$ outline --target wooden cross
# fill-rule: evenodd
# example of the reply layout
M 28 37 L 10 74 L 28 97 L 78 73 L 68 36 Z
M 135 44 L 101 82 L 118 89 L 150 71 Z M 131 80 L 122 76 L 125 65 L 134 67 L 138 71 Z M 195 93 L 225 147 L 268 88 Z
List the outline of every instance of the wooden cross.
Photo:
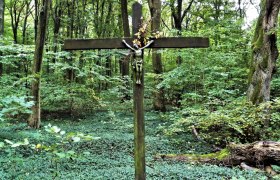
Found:
M 134 148 L 135 170 L 135 179 L 140 180 L 146 179 L 145 164 L 145 136 L 144 113 L 144 72 L 142 64 L 143 64 L 143 54 L 145 48 L 204 48 L 209 47 L 209 39 L 200 37 L 168 37 L 164 38 L 152 39 L 144 48 L 139 48 L 131 42 L 135 39 L 133 38 L 126 37 L 124 38 L 96 39 L 70 39 L 66 40 L 64 45 L 64 49 L 69 51 L 74 50 L 81 50 L 104 49 L 126 49 L 128 48 L 132 50 L 134 61 L 133 65 L 134 79 L 133 87 L 134 113 Z M 137 2 L 133 4 L 133 14 L 132 18 L 133 30 L 133 34 L 136 34 L 138 32 L 141 25 L 142 9 L 142 5 Z

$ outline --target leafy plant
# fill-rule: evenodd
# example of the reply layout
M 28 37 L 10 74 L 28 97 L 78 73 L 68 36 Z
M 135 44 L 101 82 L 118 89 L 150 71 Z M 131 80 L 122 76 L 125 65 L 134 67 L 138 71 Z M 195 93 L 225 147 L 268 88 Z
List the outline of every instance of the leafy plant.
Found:
M 0 101 L 0 110 L 1 108 L 0 115 L 0 120 L 2 120 L 2 121 L 6 119 L 9 120 L 14 118 L 18 119 L 17 118 L 23 117 L 21 116 L 32 113 L 30 109 L 34 103 L 33 101 L 27 101 L 28 97 L 24 96 L 19 97 L 15 96 L 7 96 Z
M 187 116 L 174 122 L 169 128 L 164 130 L 165 134 L 172 136 L 182 134 L 191 134 L 195 127 L 201 138 L 211 144 L 214 144 L 220 146 L 224 146 L 230 142 L 238 142 L 243 143 L 266 139 L 269 140 L 275 140 L 279 139 L 279 132 L 278 128 L 280 124 L 279 107 L 279 101 L 277 98 L 275 101 L 255 106 L 242 100 L 236 100 L 225 106 L 214 111 L 210 111 L 206 109 L 195 110 L 187 109 L 183 111 L 182 115 Z

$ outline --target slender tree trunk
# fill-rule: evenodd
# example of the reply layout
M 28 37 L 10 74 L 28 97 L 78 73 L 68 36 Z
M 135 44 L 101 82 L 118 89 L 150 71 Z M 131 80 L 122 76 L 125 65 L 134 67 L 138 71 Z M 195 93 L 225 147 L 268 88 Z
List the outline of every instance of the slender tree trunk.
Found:
M 26 5 L 25 2 L 21 1 L 11 1 L 7 7 L 9 11 L 11 19 L 12 28 L 14 41 L 17 45 L 18 41 L 18 31 L 20 20 L 21 15 L 23 10 Z
M 0 36 L 3 35 L 4 31 L 4 15 L 5 5 L 5 1 L 4 0 L 0 0 Z
M 22 36 L 22 44 L 25 44 L 26 42 L 26 38 L 27 24 L 28 18 L 31 12 L 30 7 L 30 5 L 31 1 L 27 2 L 29 1 L 24 2 L 26 3 L 24 19 L 23 25 Z
M 244 11 L 242 7 L 242 0 L 238 0 L 238 16 L 236 17 L 243 18 L 244 18 Z
M 83 38 L 85 38 L 87 26 L 87 21 L 83 18 L 82 22 L 81 20 L 80 31 L 80 36 L 82 35 Z M 88 6 L 87 2 L 88 4 L 87 0 L 82 0 L 82 10 L 81 14 L 82 16 L 80 17 L 85 17 L 87 12 L 86 10 L 87 4 Z
M 34 27 L 35 41 L 36 41 L 38 29 L 39 19 L 39 9 L 40 3 L 39 5 L 39 0 L 34 0 L 35 11 L 33 12 L 35 13 L 34 18 Z
M 3 76 L 4 70 L 3 63 L 0 63 L 0 77 Z M 4 55 L 2 54 L 4 53 L 0 52 L 0 56 Z
M 106 76 L 111 77 L 112 77 L 112 57 L 106 57 L 105 66 L 105 72 Z M 105 82 L 104 86 L 104 90 L 108 90 L 108 89 L 110 85 L 108 82 Z
M 3 65 L 4 64 L 0 63 L 0 78 L 2 76 L 4 72 L 2 71 L 4 70 Z M 0 55 L 2 54 L 1 52 Z
M 18 32 L 17 34 L 17 28 L 15 27 L 13 27 L 13 33 L 14 43 L 17 44 L 18 43 L 17 36 Z
M 13 7 L 9 7 L 12 9 L 9 9 L 10 14 L 11 18 L 12 27 L 13 35 L 14 43 L 17 44 L 17 34 L 18 24 L 16 20 L 17 18 L 16 14 L 16 10 L 14 10 L 16 5 L 13 5 Z
M 61 1 L 57 2 L 56 1 L 55 8 L 54 6 L 52 14 L 53 18 L 52 17 L 54 25 L 53 32 L 53 44 L 54 42 L 53 50 L 55 54 L 58 50 L 58 39 L 59 33 L 61 26 L 61 17 L 63 13 L 62 11 L 63 5 Z M 54 57 L 53 56 L 52 63 L 55 63 L 56 62 L 56 58 Z
M 0 0 L 0 38 L 4 33 L 4 14 L 5 6 L 5 2 L 4 0 Z M 4 64 L 0 63 L 0 78 L 3 74 L 3 65 Z M 1 56 L 1 51 L 0 54 Z
M 188 3 L 188 4 L 187 8 L 183 10 L 183 0 L 177 0 L 175 4 L 175 1 L 172 1 L 170 4 L 172 18 L 172 22 L 174 22 L 174 27 L 177 31 L 177 35 L 181 37 L 182 25 L 183 20 L 189 12 L 191 8 L 193 3 L 194 3 L 194 0 L 190 0 Z M 182 62 L 182 58 L 183 57 L 179 56 L 177 58 L 177 63 L 179 66 Z M 176 3 L 176 7 L 175 5 Z
M 112 75 L 112 57 L 106 57 L 105 64 L 105 72 L 106 76 L 111 77 Z M 105 19 L 105 23 L 107 26 L 110 25 L 111 16 L 112 12 L 112 3 L 110 0 L 108 3 L 108 14 L 107 14 Z M 106 37 L 110 37 L 112 31 L 110 30 L 106 30 L 108 31 L 104 31 L 104 35 L 102 36 Z M 105 85 L 105 90 L 107 90 L 109 88 L 110 84 L 109 82 L 105 82 L 104 87 Z
M 26 37 L 27 23 L 27 17 L 28 19 L 27 15 L 24 20 L 22 34 L 22 44 L 25 44 L 26 42 Z
M 40 86 L 42 69 L 43 55 L 44 46 L 45 42 L 47 26 L 48 11 L 50 0 L 43 0 L 41 9 L 39 15 L 39 24 L 36 41 L 35 48 L 34 60 L 33 65 L 33 75 L 35 76 L 35 80 L 32 83 L 32 93 L 33 99 L 35 103 L 32 107 L 32 113 L 28 121 L 28 125 L 33 128 L 40 128 L 41 118 L 40 95 Z
M 161 0 L 149 0 L 149 6 L 152 19 L 151 28 L 152 32 L 155 32 L 160 31 L 161 13 Z M 162 79 L 161 80 L 161 75 L 163 72 L 162 62 L 160 53 L 158 53 L 158 50 L 154 49 L 152 51 L 152 60 L 154 73 L 158 75 L 156 76 L 155 80 L 155 84 L 158 84 Z M 153 102 L 154 108 L 156 111 L 166 111 L 164 94 L 164 90 L 162 88 L 160 89 L 154 93 L 154 98 Z
M 121 7 L 122 21 L 123 27 L 124 37 L 130 37 L 129 21 L 128 18 L 127 2 L 127 0 L 121 0 Z
M 68 23 L 67 30 L 67 37 L 72 39 L 74 38 L 75 24 L 74 25 L 75 17 L 75 8 L 76 0 L 70 0 L 72 1 L 67 1 L 67 11 L 68 19 L 69 19 L 67 23 Z M 66 75 L 66 79 L 71 83 L 75 78 L 74 71 L 71 67 L 70 69 L 67 69 Z M 74 59 L 72 58 L 74 55 L 73 51 L 72 53 L 71 51 L 71 58 L 67 60 L 67 63 L 71 66 L 73 66 L 74 62 Z
M 120 60 L 120 67 L 122 78 L 123 78 L 124 86 L 127 90 L 129 87 L 129 78 L 128 80 L 129 74 L 129 62 L 131 58 L 131 56 L 130 54 Z M 128 15 L 127 4 L 127 0 L 121 0 L 121 7 L 122 23 L 123 27 L 124 37 L 130 37 L 130 33 L 129 24 Z M 123 100 L 128 100 L 131 98 L 128 93 L 128 91 L 125 91 L 124 94 Z
M 262 0 L 261 5 L 261 11 L 256 25 L 254 37 L 252 43 L 252 57 L 250 73 L 249 80 L 249 87 L 247 92 L 248 100 L 252 102 L 253 104 L 257 104 L 271 100 L 270 99 L 270 89 L 272 76 L 276 69 L 276 61 L 278 57 L 278 52 L 276 43 L 277 39 L 277 34 L 276 36 L 277 28 L 277 23 L 280 5 L 280 0 Z
M 218 26 L 220 22 L 221 10 L 222 5 L 222 1 L 220 0 L 215 0 L 214 3 L 214 16 L 215 26 Z M 215 46 L 218 46 L 220 39 L 220 34 L 216 32 L 214 38 Z
M 182 10 L 182 0 L 178 0 L 176 4 L 178 5 L 176 7 L 175 5 L 175 1 L 173 1 L 170 3 L 171 13 L 173 19 L 172 19 L 174 23 L 174 28 L 178 31 L 178 35 L 180 35 L 181 34 L 182 26 L 181 20 L 182 16 L 181 12 Z

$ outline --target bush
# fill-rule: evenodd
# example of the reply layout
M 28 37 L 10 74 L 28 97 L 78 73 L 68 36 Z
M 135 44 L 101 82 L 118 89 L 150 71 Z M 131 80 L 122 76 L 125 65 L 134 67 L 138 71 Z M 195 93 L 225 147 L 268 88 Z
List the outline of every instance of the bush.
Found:
M 216 111 L 212 112 L 204 108 L 199 110 L 195 110 L 189 109 L 182 112 L 188 117 L 180 119 L 172 124 L 165 132 L 167 134 L 171 136 L 189 133 L 192 133 L 192 127 L 195 127 L 198 132 L 200 137 L 210 144 L 214 144 L 220 146 L 225 146 L 228 142 L 247 143 L 262 140 L 277 140 L 280 136 L 279 130 L 280 122 L 280 117 L 279 113 L 280 109 L 280 99 L 273 100 L 274 101 L 255 106 L 243 100 L 237 100 Z
M 28 97 L 24 96 L 19 97 L 17 96 L 7 96 L 0 101 L 0 120 L 4 121 L 2 120 L 20 119 L 24 118 L 24 116 L 31 113 L 31 111 L 30 109 L 34 103 L 33 101 L 27 101 Z

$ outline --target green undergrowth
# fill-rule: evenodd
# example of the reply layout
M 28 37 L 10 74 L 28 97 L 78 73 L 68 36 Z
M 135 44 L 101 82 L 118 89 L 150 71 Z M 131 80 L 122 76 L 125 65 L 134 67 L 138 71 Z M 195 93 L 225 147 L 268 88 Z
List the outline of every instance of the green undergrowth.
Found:
M 256 106 L 248 102 L 243 97 L 232 101 L 222 106 L 221 105 L 214 110 L 211 110 L 208 105 L 193 107 L 187 107 L 179 111 L 165 113 L 162 117 L 165 121 L 158 130 L 171 138 L 179 145 L 186 144 L 186 138 L 193 134 L 194 129 L 198 136 L 204 144 L 214 145 L 220 147 L 225 147 L 229 142 L 242 143 L 250 143 L 263 140 L 272 141 L 279 141 L 280 137 L 280 133 L 279 129 L 280 123 L 280 102 L 278 98 L 268 102 Z M 191 143 L 191 137 L 189 138 Z
M 61 119 L 43 120 L 44 126 L 50 123 L 68 132 L 79 132 L 101 138 L 96 140 L 76 143 L 68 147 L 63 148 L 74 153 L 70 158 L 62 158 L 47 152 L 31 149 L 26 147 L 6 148 L 0 148 L 0 179 L 26 179 L 30 180 L 37 179 L 65 179 L 69 180 L 90 179 L 133 179 L 134 175 L 133 144 L 133 121 L 132 114 L 117 113 L 109 112 L 95 113 L 90 117 L 83 119 Z M 167 138 L 162 135 L 157 134 L 156 130 L 161 122 L 160 117 L 157 113 L 146 113 L 146 163 L 147 179 L 215 179 L 266 179 L 265 175 L 252 172 L 241 171 L 239 168 L 231 168 L 209 165 L 197 165 L 174 161 L 156 161 L 153 157 L 157 154 L 167 154 L 192 153 L 195 151 L 200 154 L 208 153 L 208 148 L 203 149 L 202 145 L 198 143 L 198 148 L 195 147 L 196 141 L 189 139 L 189 143 L 184 147 L 179 147 L 170 142 Z M 42 129 L 38 131 L 29 129 L 25 125 L 25 124 L 1 124 L 0 142 L 4 142 L 5 138 L 12 141 L 21 141 L 26 137 L 31 143 L 38 144 L 55 144 L 57 139 L 46 132 Z M 187 148 L 188 144 L 192 147 Z

